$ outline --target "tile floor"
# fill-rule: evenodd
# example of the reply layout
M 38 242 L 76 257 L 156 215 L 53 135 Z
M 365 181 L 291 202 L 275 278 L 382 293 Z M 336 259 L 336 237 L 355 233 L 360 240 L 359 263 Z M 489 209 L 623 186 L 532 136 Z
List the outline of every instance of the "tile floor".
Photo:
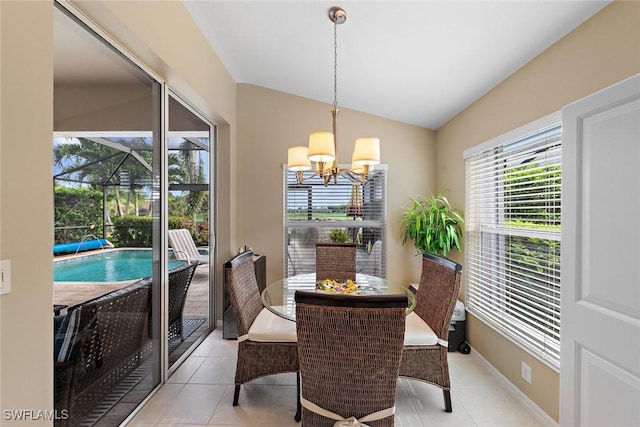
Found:
M 301 426 L 293 420 L 296 398 L 295 374 L 283 374 L 256 380 L 242 387 L 238 406 L 234 408 L 232 403 L 237 341 L 222 339 L 220 327 L 203 342 L 131 421 L 128 427 L 157 425 L 186 426 L 202 425 L 217 426 L 257 426 L 272 427 Z M 396 408 L 396 426 L 522 426 L 545 426 L 544 422 L 514 397 L 472 354 L 466 355 L 457 352 L 449 353 L 452 387 L 453 413 L 444 413 L 442 390 L 418 381 L 401 379 L 398 385 Z

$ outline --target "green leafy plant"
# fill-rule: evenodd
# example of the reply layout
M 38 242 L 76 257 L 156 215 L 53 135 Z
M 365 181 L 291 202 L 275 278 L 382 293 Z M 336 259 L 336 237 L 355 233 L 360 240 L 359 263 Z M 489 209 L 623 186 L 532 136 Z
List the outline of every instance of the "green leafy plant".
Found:
M 461 250 L 462 228 L 464 224 L 463 212 L 452 208 L 444 191 L 436 195 L 432 195 L 428 198 L 411 198 L 412 203 L 403 213 L 401 222 L 402 230 L 402 241 L 403 245 L 409 240 L 413 241 L 415 246 L 419 253 L 428 253 L 445 256 L 454 248 Z
M 340 229 L 332 229 L 329 235 L 329 239 L 331 242 L 342 243 L 346 243 L 351 241 L 351 239 L 349 235 L 346 230 Z

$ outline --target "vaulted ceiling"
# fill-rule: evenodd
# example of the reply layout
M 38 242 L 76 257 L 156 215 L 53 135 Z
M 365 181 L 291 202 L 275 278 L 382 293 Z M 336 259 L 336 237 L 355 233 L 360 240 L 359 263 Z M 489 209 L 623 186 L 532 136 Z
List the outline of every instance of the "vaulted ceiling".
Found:
M 340 106 L 432 129 L 438 128 L 608 4 L 609 1 L 401 1 L 200 1 L 184 0 L 185 5 L 236 82 L 256 85 L 332 104 L 334 87 L 333 22 L 327 17 L 331 6 L 341 6 L 347 13 L 347 22 L 337 27 L 338 45 L 338 102 Z

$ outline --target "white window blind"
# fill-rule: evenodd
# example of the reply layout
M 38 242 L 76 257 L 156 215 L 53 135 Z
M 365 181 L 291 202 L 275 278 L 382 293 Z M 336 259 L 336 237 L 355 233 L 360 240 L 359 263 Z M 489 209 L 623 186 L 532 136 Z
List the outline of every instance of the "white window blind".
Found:
M 465 259 L 466 300 L 468 311 L 509 338 L 555 369 L 559 369 L 560 333 L 560 286 L 561 186 L 561 124 L 556 122 L 517 137 L 512 132 L 508 137 L 495 140 L 470 154 L 465 153 L 466 188 L 465 207 L 466 222 Z
M 315 272 L 315 244 L 319 242 L 330 242 L 333 235 L 340 235 L 357 244 L 357 272 L 386 278 L 385 240 L 386 236 L 386 165 L 378 165 L 370 172 L 368 181 L 362 185 L 342 175 L 338 177 L 337 184 L 332 181 L 325 187 L 320 177 L 307 178 L 314 174 L 306 171 L 303 184 L 297 184 L 296 173 L 284 169 L 284 237 L 285 241 L 284 268 L 285 278 L 298 274 Z

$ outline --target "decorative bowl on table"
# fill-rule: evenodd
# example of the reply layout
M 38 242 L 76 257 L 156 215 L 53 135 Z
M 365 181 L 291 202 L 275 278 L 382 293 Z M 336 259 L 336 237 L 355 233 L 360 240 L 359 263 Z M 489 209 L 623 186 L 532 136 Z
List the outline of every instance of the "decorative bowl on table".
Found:
M 356 282 L 350 279 L 343 282 L 339 282 L 335 280 L 330 279 L 326 279 L 321 282 L 317 284 L 317 289 L 322 290 L 328 293 L 337 293 L 348 294 L 357 293 L 362 290 L 362 286 L 357 284 Z

